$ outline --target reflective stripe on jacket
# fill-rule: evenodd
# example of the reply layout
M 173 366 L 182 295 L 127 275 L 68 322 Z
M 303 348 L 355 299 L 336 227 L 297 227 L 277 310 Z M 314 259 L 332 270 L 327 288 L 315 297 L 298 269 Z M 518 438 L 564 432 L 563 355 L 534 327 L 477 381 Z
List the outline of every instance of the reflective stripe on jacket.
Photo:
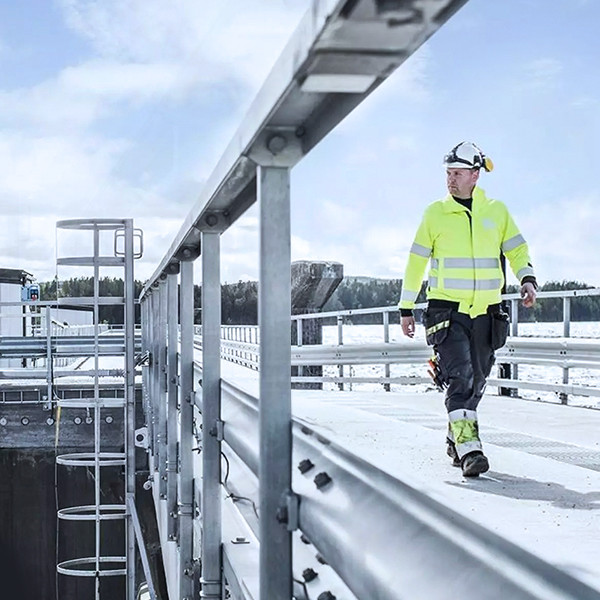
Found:
M 488 305 L 499 303 L 504 280 L 500 260 L 501 251 L 507 258 L 512 270 L 520 282 L 526 276 L 534 276 L 527 245 L 504 204 L 498 200 L 488 199 L 481 188 L 475 186 L 472 196 L 473 200 L 471 212 L 450 195 L 429 205 L 426 210 L 410 251 L 404 278 L 399 309 L 413 309 L 427 265 L 430 261 L 427 294 L 427 298 L 459 302 L 459 311 L 474 317 L 486 312 Z

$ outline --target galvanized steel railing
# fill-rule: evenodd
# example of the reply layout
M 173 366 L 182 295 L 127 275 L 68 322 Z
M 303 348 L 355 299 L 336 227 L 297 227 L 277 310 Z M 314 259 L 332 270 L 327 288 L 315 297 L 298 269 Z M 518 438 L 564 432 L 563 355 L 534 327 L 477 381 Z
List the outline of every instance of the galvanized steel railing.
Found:
M 430 381 L 426 374 L 426 363 L 432 352 L 421 339 L 399 343 L 390 342 L 390 315 L 398 312 L 395 306 L 294 315 L 290 318 L 297 323 L 297 345 L 291 348 L 291 366 L 338 366 L 338 375 L 308 376 L 292 376 L 293 383 L 334 383 L 340 386 L 364 383 L 381 383 L 388 391 L 391 384 L 416 384 Z M 562 336 L 558 338 L 518 337 L 518 309 L 519 295 L 506 294 L 503 299 L 511 304 L 511 334 L 505 347 L 496 352 L 497 363 L 512 365 L 510 379 L 490 378 L 489 385 L 506 388 L 556 392 L 566 404 L 569 395 L 600 397 L 600 383 L 595 386 L 585 386 L 569 383 L 569 369 L 600 369 L 600 339 L 571 338 L 571 303 L 574 298 L 600 296 L 600 289 L 539 292 L 539 299 L 557 298 L 563 301 Z M 232 325 L 221 327 L 221 356 L 226 360 L 258 371 L 259 364 L 258 325 Z M 344 327 L 352 322 L 352 316 L 381 315 L 380 343 L 345 344 Z M 301 345 L 303 324 L 308 320 L 335 321 L 337 325 L 337 344 Z M 537 365 L 563 369 L 562 383 L 518 379 L 518 365 Z M 344 368 L 352 365 L 382 365 L 385 372 L 380 376 L 359 376 L 344 372 Z M 390 366 L 396 364 L 423 364 L 423 376 L 391 376 Z M 198 336 L 195 347 L 201 349 L 201 342 Z M 420 304 L 416 309 L 423 309 L 426 305 Z
M 144 371 L 144 408 L 147 431 L 140 431 L 140 444 L 147 445 L 152 488 L 170 597 L 189 600 L 199 593 L 201 598 L 259 598 L 265 600 L 359 598 L 447 598 L 451 593 L 485 598 L 600 600 L 600 594 L 439 505 L 424 494 L 391 478 L 292 419 L 290 380 L 290 169 L 467 1 L 463 0 L 315 0 L 280 58 L 169 249 L 142 292 L 143 348 L 150 361 Z M 220 261 L 220 237 L 255 201 L 259 201 L 259 371 L 254 394 L 221 379 Z M 201 375 L 194 362 L 194 261 L 201 255 L 202 268 Z M 398 528 L 392 552 L 371 537 L 368 562 L 361 556 L 368 531 L 388 530 L 391 523 Z M 311 571 L 294 572 L 294 557 L 305 557 L 311 547 L 317 548 L 324 563 L 316 579 Z M 459 560 L 470 576 L 457 581 L 450 567 Z M 295 467 L 298 458 L 309 461 L 303 463 L 304 476 L 299 477 Z M 369 498 L 379 511 L 359 510 Z M 317 469 L 321 474 L 313 484 L 309 480 Z M 309 545 L 298 539 L 301 531 Z

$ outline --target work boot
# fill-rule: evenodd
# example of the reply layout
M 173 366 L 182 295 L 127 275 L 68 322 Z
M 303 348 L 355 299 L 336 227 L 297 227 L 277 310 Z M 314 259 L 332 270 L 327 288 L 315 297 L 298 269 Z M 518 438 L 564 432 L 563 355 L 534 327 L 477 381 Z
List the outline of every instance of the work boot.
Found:
M 481 451 L 474 451 L 464 455 L 461 461 L 462 472 L 464 477 L 476 477 L 489 470 L 489 461 Z
M 454 442 L 447 438 L 447 447 L 446 452 L 448 456 L 452 459 L 452 466 L 457 467 L 461 467 L 461 462 L 456 450 L 456 446 L 455 446 Z

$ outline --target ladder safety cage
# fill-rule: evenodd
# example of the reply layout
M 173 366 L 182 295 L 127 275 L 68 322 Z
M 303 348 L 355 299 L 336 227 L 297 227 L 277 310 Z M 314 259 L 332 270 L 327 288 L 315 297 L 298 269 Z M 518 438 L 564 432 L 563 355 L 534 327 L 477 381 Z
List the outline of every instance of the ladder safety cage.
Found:
M 135 598 L 136 563 L 134 522 L 128 504 L 135 500 L 135 445 L 133 435 L 135 420 L 135 388 L 134 259 L 141 257 L 142 243 L 142 232 L 133 228 L 132 219 L 75 219 L 56 222 L 58 231 L 82 231 L 91 233 L 93 252 L 86 256 L 58 256 L 57 266 L 93 268 L 93 295 L 83 297 L 61 297 L 56 300 L 58 305 L 78 305 L 91 306 L 93 311 L 93 334 L 85 339 L 71 338 L 71 354 L 86 356 L 93 361 L 93 396 L 89 398 L 67 399 L 55 398 L 58 418 L 73 409 L 85 409 L 91 412 L 94 427 L 92 452 L 57 454 L 56 464 L 71 467 L 83 467 L 91 471 L 93 482 L 93 498 L 90 504 L 58 508 L 58 522 L 86 522 L 94 524 L 94 552 L 90 555 L 60 560 L 57 565 L 57 572 L 65 576 L 95 578 L 94 600 L 103 600 L 100 579 L 107 577 L 125 577 L 126 599 Z M 123 381 L 121 395 L 108 398 L 102 395 L 101 374 L 111 371 L 99 368 L 102 355 L 121 356 L 124 364 L 118 371 Z M 124 288 L 122 297 L 100 297 L 100 267 L 120 267 L 122 274 Z M 104 447 L 101 424 L 113 422 L 115 408 L 123 411 L 122 451 Z M 123 306 L 124 329 L 114 337 L 100 323 L 100 306 Z M 108 467 L 121 483 L 110 482 L 124 490 L 124 503 L 102 502 L 106 494 L 105 474 Z M 105 553 L 103 548 L 109 538 L 114 546 L 114 533 L 123 530 L 119 554 Z M 101 255 L 101 238 L 112 233 L 114 239 L 112 243 L 113 255 Z M 113 522 L 121 523 L 120 528 L 104 531 Z M 123 240 L 123 250 L 117 253 L 117 239 Z M 134 253 L 134 238 L 139 239 L 139 250 Z M 104 419 L 104 409 L 113 409 Z M 57 489 L 57 501 L 60 497 L 60 485 Z M 60 442 L 57 426 L 57 448 Z

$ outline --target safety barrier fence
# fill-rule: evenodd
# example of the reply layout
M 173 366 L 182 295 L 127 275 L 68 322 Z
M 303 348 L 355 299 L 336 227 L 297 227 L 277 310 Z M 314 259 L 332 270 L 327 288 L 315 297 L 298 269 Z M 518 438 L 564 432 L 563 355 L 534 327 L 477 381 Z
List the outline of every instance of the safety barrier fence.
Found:
M 296 315 L 290 318 L 297 323 L 297 338 L 299 345 L 291 347 L 291 366 L 337 366 L 339 375 L 304 376 L 300 375 L 292 377 L 292 383 L 334 383 L 342 387 L 365 383 L 380 383 L 389 391 L 391 384 L 407 384 L 426 383 L 431 381 L 426 372 L 426 365 L 433 352 L 421 339 L 390 342 L 390 314 L 397 314 L 397 306 Z M 504 296 L 504 301 L 511 304 L 511 335 L 502 349 L 496 352 L 497 364 L 511 365 L 510 379 L 495 377 L 489 378 L 489 385 L 518 390 L 523 389 L 557 393 L 564 404 L 570 395 L 599 397 L 600 386 L 594 378 L 591 385 L 580 385 L 569 383 L 569 369 L 600 370 L 600 338 L 571 338 L 571 303 L 574 298 L 600 296 L 600 289 L 552 291 L 539 293 L 539 299 L 556 298 L 563 302 L 562 336 L 553 338 L 531 337 L 518 337 L 518 297 L 514 294 Z M 221 330 L 221 355 L 223 359 L 255 370 L 259 369 L 259 327 L 252 325 L 222 325 Z M 337 344 L 301 345 L 303 324 L 309 320 L 335 322 L 337 329 Z M 371 325 L 370 339 L 378 337 L 382 341 L 350 344 L 344 343 L 344 327 L 352 324 L 352 318 L 366 315 L 381 315 L 381 326 Z M 562 369 L 562 383 L 548 383 L 547 379 L 537 380 L 518 379 L 519 365 L 535 365 Z M 382 365 L 382 375 L 356 376 L 349 368 L 345 374 L 344 368 L 358 365 Z M 390 365 L 422 365 L 422 375 L 392 376 Z M 201 326 L 195 326 L 195 348 L 201 349 Z M 417 311 L 426 306 L 417 304 Z
M 170 247 L 141 293 L 142 351 L 148 358 L 143 375 L 145 427 L 136 432 L 137 443 L 147 449 L 150 474 L 146 487 L 152 487 L 169 596 L 185 600 L 195 597 L 273 600 L 296 598 L 425 599 L 471 596 L 487 599 L 600 599 L 599 593 L 446 509 L 420 491 L 393 479 L 291 416 L 290 283 L 290 170 L 448 19 L 467 0 L 422 0 L 418 4 L 392 0 L 314 0 L 205 186 Z M 257 201 L 259 205 L 259 333 L 221 341 L 220 236 Z M 237 343 L 237 357 L 260 366 L 253 391 L 221 378 L 221 351 L 229 352 Z M 202 298 L 201 355 L 195 356 L 194 263 L 201 262 Z
M 564 573 L 431 499 L 427 494 L 388 475 L 330 439 L 311 424 L 295 418 L 291 422 L 293 440 L 292 485 L 274 519 L 293 534 L 293 594 L 296 599 L 368 598 L 393 599 L 403 598 L 420 599 L 458 597 L 471 592 L 483 598 L 572 599 L 600 598 L 600 594 Z M 177 574 L 182 556 L 179 539 L 182 517 L 188 516 L 194 536 L 193 546 L 199 554 L 187 565 L 190 578 L 198 577 L 198 564 L 222 557 L 222 576 L 217 580 L 201 580 L 203 590 L 225 589 L 230 598 L 247 600 L 260 598 L 258 573 L 261 559 L 260 509 L 260 402 L 257 395 L 231 381 L 220 380 L 220 417 L 211 431 L 200 427 L 205 406 L 201 387 L 192 396 L 191 408 L 194 457 L 191 466 L 193 498 L 197 501 L 206 493 L 219 504 L 222 520 L 215 523 L 195 503 L 189 514 L 177 509 L 177 491 L 182 485 L 183 472 L 168 468 L 168 461 L 154 458 L 169 450 L 168 426 L 181 421 L 181 413 L 174 415 L 154 405 L 156 437 L 149 437 L 148 446 L 155 472 L 152 480 L 165 557 L 174 593 L 180 584 Z M 218 481 L 207 482 L 205 478 L 210 469 L 205 452 L 207 441 L 219 443 L 223 470 Z M 217 529 L 218 545 L 200 550 L 202 530 Z M 194 379 L 203 382 L 202 356 L 197 353 L 193 362 Z

